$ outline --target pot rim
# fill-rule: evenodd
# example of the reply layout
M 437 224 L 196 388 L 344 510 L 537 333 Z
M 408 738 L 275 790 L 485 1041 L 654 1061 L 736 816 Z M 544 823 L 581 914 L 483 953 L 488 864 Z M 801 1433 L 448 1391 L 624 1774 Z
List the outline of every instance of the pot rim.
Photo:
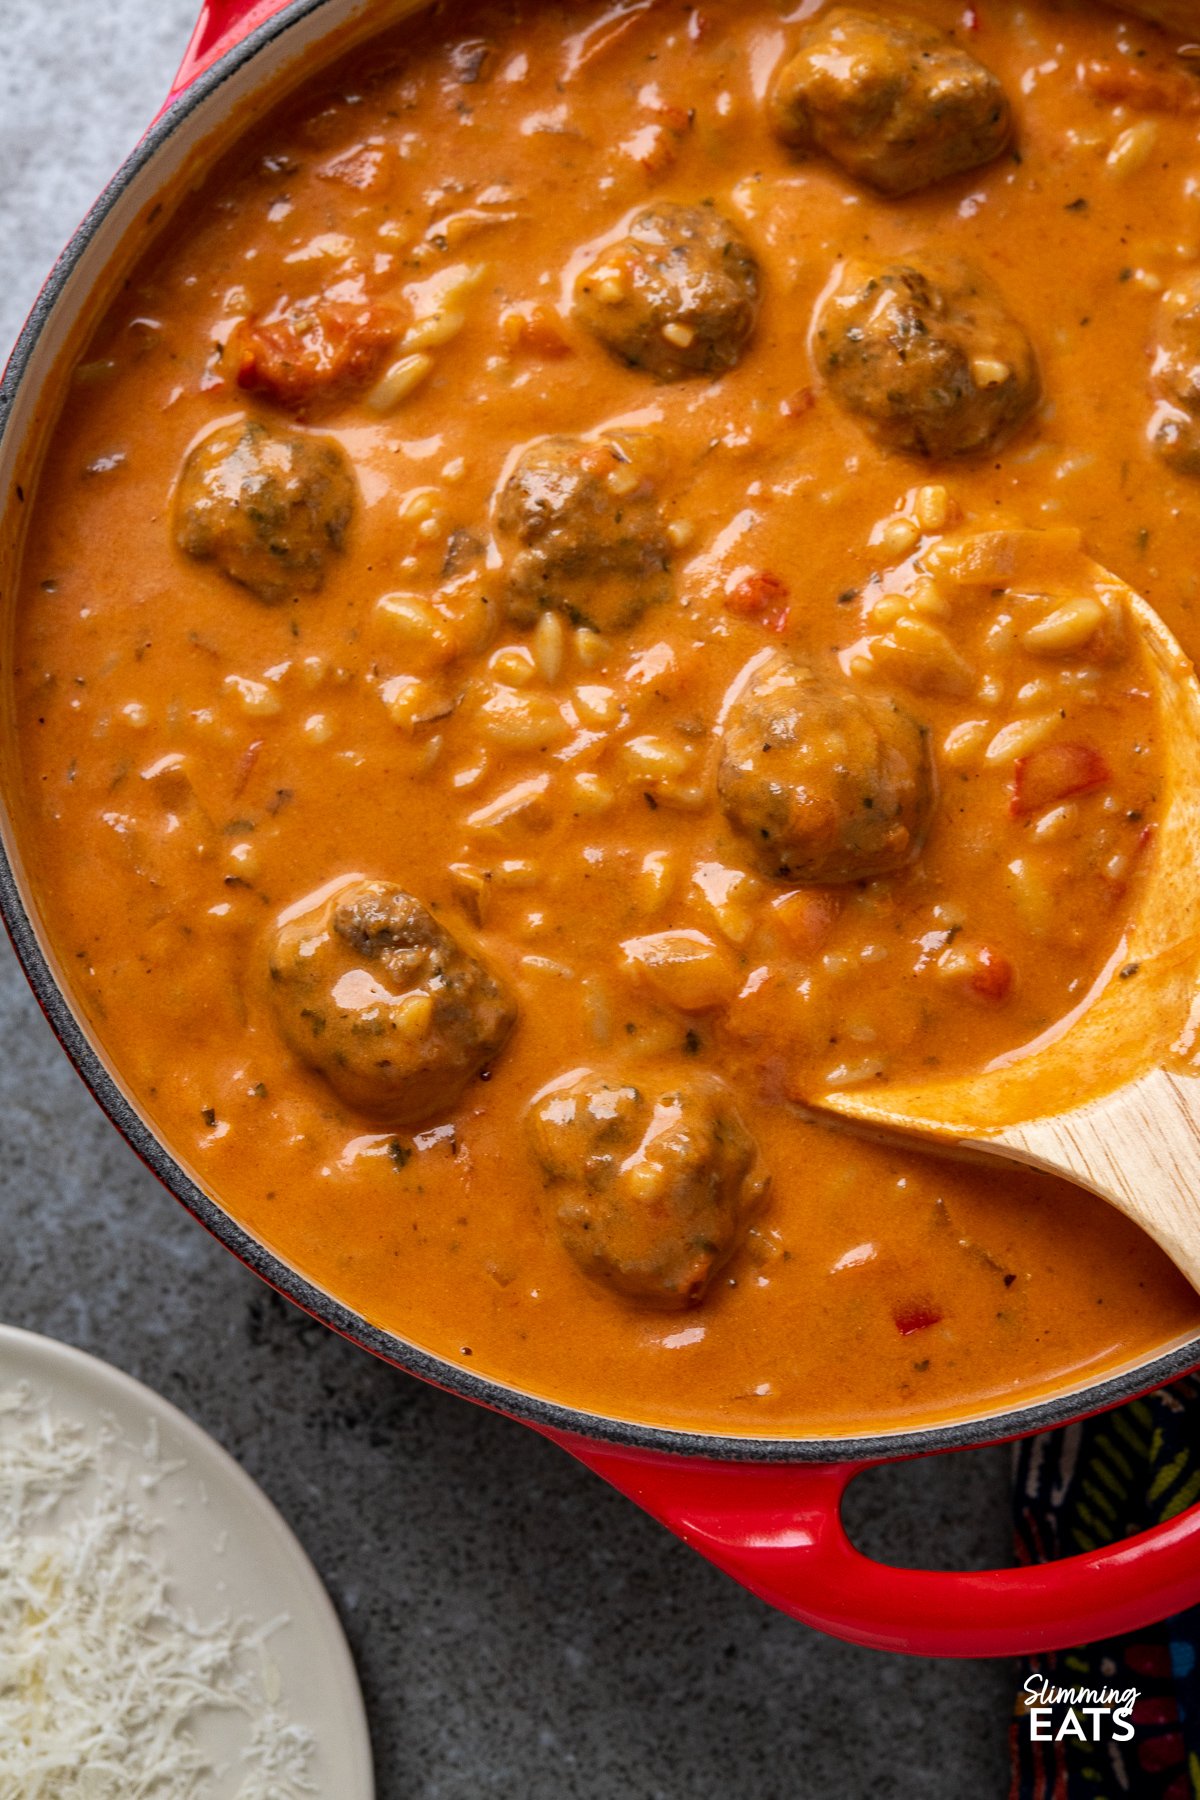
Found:
M 59 986 L 25 901 L 6 846 L 0 837 L 0 912 L 20 964 L 48 1023 L 79 1076 L 112 1124 L 167 1190 L 219 1241 L 263 1281 L 324 1324 L 380 1359 L 441 1389 L 519 1420 L 541 1431 L 635 1450 L 745 1464 L 873 1462 L 983 1445 L 1052 1428 L 1125 1401 L 1200 1367 L 1200 1335 L 1126 1369 L 1012 1408 L 913 1428 L 831 1437 L 748 1436 L 666 1427 L 587 1412 L 475 1373 L 376 1326 L 304 1277 L 242 1227 L 195 1183 L 126 1097 Z M 230 77 L 282 41 L 299 21 L 345 0 L 294 0 L 225 54 L 173 99 L 114 175 L 60 255 L 21 330 L 0 382 L 0 446 L 8 433 L 16 392 L 23 382 L 45 330 L 80 260 L 130 186 L 152 164 L 165 143 L 203 107 Z

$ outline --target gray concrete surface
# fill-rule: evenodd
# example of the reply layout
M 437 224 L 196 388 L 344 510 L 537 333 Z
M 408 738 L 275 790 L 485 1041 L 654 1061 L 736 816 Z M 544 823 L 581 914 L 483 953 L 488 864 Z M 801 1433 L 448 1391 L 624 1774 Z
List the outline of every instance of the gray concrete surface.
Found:
M 6 947 L 0 971 L 0 1318 L 78 1344 L 150 1383 L 218 1438 L 262 1485 L 298 1533 L 330 1587 L 358 1660 L 372 1721 L 381 1800 L 981 1800 L 1007 1792 L 1004 1739 L 1013 1677 L 1008 1666 L 919 1662 L 873 1654 L 824 1639 L 767 1610 L 530 1432 L 424 1388 L 372 1361 L 272 1297 L 176 1207 L 111 1130 L 59 1054 Z M 0 0 L 0 355 L 7 349 L 55 253 L 155 108 L 186 39 L 196 0 Z M 1007 1555 L 1006 1457 L 994 1451 L 874 1474 L 859 1484 L 850 1512 L 863 1547 L 902 1561 L 982 1566 Z

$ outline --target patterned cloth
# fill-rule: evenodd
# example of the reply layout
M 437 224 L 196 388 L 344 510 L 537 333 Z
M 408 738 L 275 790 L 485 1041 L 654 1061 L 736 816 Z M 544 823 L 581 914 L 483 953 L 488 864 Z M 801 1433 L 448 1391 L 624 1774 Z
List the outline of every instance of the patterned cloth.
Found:
M 1011 1738 L 1012 1800 L 1200 1800 L 1200 1606 L 1128 1636 L 1022 1661 Z M 1015 1447 L 1014 1508 L 1018 1560 L 1026 1563 L 1052 1559 L 1113 1542 L 1170 1518 L 1200 1498 L 1200 1380 L 1193 1375 L 1138 1401 L 1072 1426 L 1023 1441 Z M 1116 1742 L 1107 1727 L 1099 1744 L 1072 1738 L 1035 1744 L 1024 1708 L 1025 1680 L 1036 1674 L 1057 1687 L 1137 1689 L 1131 1742 Z M 1067 1708 L 1052 1711 L 1056 1730 Z

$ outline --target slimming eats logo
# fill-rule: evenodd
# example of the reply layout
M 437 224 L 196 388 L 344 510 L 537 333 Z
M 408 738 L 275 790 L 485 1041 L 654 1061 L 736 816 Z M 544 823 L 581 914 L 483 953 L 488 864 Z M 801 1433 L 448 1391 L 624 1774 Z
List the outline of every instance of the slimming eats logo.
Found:
M 1140 1695 L 1137 1687 L 1117 1688 L 1062 1687 L 1053 1685 L 1043 1675 L 1030 1675 L 1024 1683 L 1024 1707 L 1029 1721 L 1031 1739 L 1036 1742 L 1056 1742 L 1072 1739 L 1082 1742 L 1099 1743 L 1108 1739 L 1117 1743 L 1129 1742 L 1135 1735 L 1131 1712 Z

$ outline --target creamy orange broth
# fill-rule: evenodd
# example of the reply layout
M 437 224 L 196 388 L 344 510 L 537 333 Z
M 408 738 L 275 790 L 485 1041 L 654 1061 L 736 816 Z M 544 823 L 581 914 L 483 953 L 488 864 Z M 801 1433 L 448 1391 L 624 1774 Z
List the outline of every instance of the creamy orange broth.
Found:
M 1195 109 L 1167 37 L 1086 5 L 907 5 L 960 37 L 1001 78 L 1016 112 L 1018 153 L 900 200 L 880 200 L 823 159 L 797 160 L 769 131 L 762 99 L 806 8 L 710 1 L 612 12 L 590 4 L 443 7 L 312 86 L 246 141 L 168 226 L 99 329 L 71 383 L 32 510 L 19 605 L 14 693 L 23 759 L 20 834 L 52 941 L 95 1034 L 165 1141 L 234 1216 L 293 1265 L 367 1318 L 474 1370 L 560 1400 L 649 1421 L 763 1434 L 899 1426 L 1032 1395 L 1143 1353 L 1200 1323 L 1196 1299 L 1147 1241 L 1097 1202 L 1051 1180 L 953 1165 L 831 1132 L 794 1105 L 829 1084 L 976 1067 L 1039 1039 L 1113 969 L 1152 845 L 1162 762 L 1133 644 L 1111 668 L 1049 662 L 988 637 L 1009 599 L 991 589 L 935 625 L 969 666 L 970 682 L 907 681 L 895 659 L 869 667 L 928 727 L 938 775 L 937 813 L 919 861 L 877 881 L 802 890 L 753 869 L 712 798 L 713 726 L 749 660 L 779 647 L 847 671 L 889 627 L 880 600 L 914 587 L 934 539 L 999 528 L 1071 530 L 1194 647 L 1196 487 L 1150 448 L 1149 362 L 1158 292 L 1200 257 Z M 321 591 L 269 607 L 175 548 L 171 486 L 188 450 L 217 425 L 249 416 L 298 428 L 267 396 L 239 390 L 231 364 L 237 322 L 290 296 L 421 314 L 431 277 L 462 264 L 461 329 L 428 348 L 432 368 L 385 412 L 350 391 L 298 424 L 343 445 L 360 483 L 358 512 Z M 531 1096 L 580 1065 L 648 1084 L 703 1066 L 721 1073 L 758 1145 L 772 1192 L 745 1245 L 694 1311 L 654 1312 L 588 1282 L 565 1255 L 521 1125 Z M 349 1109 L 282 1045 L 267 994 L 265 939 L 279 913 L 352 873 L 403 886 L 509 982 L 521 1010 L 511 1041 L 453 1112 L 399 1133 Z M 968 258 L 991 278 L 1035 344 L 1045 399 L 997 455 L 934 464 L 885 452 L 829 397 L 809 354 L 810 319 L 840 254 L 901 258 L 936 249 Z M 675 599 L 608 637 L 535 634 L 504 621 L 501 551 L 449 569 L 469 537 L 488 542 L 494 496 L 522 447 L 546 433 L 592 434 L 615 424 L 653 426 L 668 446 L 663 505 L 677 542 Z M 570 317 L 573 279 L 648 201 L 713 198 L 762 263 L 763 307 L 749 350 L 728 374 L 665 385 L 617 362 Z M 1013 762 L 983 755 L 1005 726 L 1045 714 L 1056 740 L 1093 746 L 1106 771 L 1044 842 L 1013 804 Z M 702 934 L 713 950 L 702 1004 L 645 979 L 621 946 L 678 929 Z M 397 594 L 442 607 L 443 639 L 421 642 L 379 599 Z

